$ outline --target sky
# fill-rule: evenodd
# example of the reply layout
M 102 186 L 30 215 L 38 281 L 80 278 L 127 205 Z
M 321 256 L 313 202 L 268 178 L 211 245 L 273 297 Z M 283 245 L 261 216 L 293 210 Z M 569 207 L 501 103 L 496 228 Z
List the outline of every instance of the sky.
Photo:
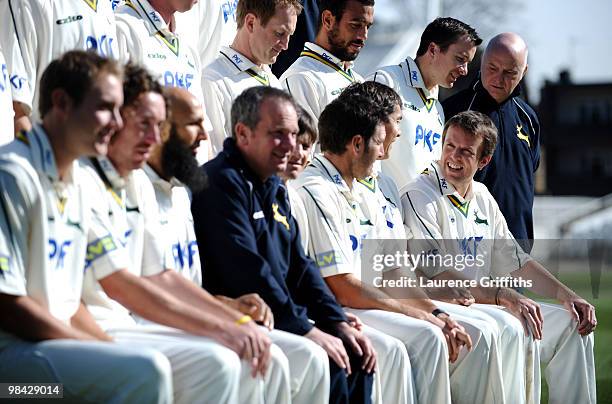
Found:
M 560 69 L 569 68 L 572 80 L 576 83 L 612 82 L 612 0 L 573 1 L 567 0 L 524 0 L 524 5 L 515 18 L 500 24 L 500 31 L 512 30 L 522 35 L 529 46 L 529 68 L 527 76 L 534 98 L 539 99 L 539 90 L 545 79 L 557 81 Z

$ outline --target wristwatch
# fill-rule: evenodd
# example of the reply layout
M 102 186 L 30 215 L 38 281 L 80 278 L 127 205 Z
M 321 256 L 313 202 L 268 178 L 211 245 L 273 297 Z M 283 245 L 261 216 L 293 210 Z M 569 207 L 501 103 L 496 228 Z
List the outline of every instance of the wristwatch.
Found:
M 441 314 L 446 314 L 447 316 L 450 315 L 446 312 L 438 308 L 436 308 L 430 313 L 433 315 L 436 317 L 437 317 Z

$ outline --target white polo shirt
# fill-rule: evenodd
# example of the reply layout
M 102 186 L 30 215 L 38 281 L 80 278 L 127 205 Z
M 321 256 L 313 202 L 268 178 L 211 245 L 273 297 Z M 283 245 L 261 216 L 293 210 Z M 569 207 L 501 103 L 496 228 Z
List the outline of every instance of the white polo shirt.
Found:
M 317 123 L 321 113 L 329 103 L 333 101 L 344 89 L 354 82 L 360 82 L 364 79 L 352 69 L 352 61 L 347 69 L 342 61 L 321 47 L 311 42 L 306 42 L 303 50 L 300 56 L 283 74 L 280 79 L 282 85 L 296 100 L 302 107 L 306 109 Z
M 293 183 L 304 204 L 308 218 L 309 238 L 309 244 L 308 249 L 310 257 L 314 259 L 324 277 L 347 273 L 351 273 L 360 279 L 360 258 L 362 239 L 366 238 L 368 233 L 367 228 L 369 221 L 365 216 L 360 206 L 361 200 L 356 181 L 354 181 L 352 191 L 348 186 L 334 165 L 322 155 L 317 155 L 312 162 Z
M 162 272 L 170 263 L 166 253 L 168 249 L 160 223 L 155 195 L 152 185 L 143 170 L 134 170 L 125 178 L 121 177 L 110 160 L 104 157 L 98 157 L 94 160 L 88 159 L 83 161 L 89 176 L 87 194 L 94 204 L 94 210 L 100 215 L 105 215 L 121 238 L 121 246 L 129 255 L 129 261 L 123 268 L 138 276 L 150 276 Z M 106 295 L 98 281 L 106 276 L 97 272 L 97 261 L 86 263 L 83 298 L 95 319 L 105 328 L 112 326 L 133 325 L 134 321 L 126 308 Z
M 257 86 L 269 86 L 277 88 L 282 88 L 278 80 L 271 71 L 269 66 L 265 65 L 261 68 L 241 54 L 227 46 L 223 46 L 216 59 L 203 70 L 202 79 L 206 107 L 213 126 L 212 132 L 209 133 L 214 154 L 222 151 L 224 138 L 232 136 L 231 117 L 231 109 L 233 101 L 246 89 Z
M 393 180 L 380 172 L 376 175 L 365 179 L 357 179 L 357 186 L 361 195 L 362 206 L 365 216 L 371 220 L 372 224 L 368 238 L 389 239 L 406 239 L 406 234 L 404 227 L 399 194 Z
M 147 0 L 126 0 L 124 5 L 119 6 L 116 10 L 117 34 L 120 59 L 124 62 L 130 60 L 148 69 L 159 81 L 163 86 L 185 88 L 203 104 L 199 58 L 195 50 L 189 45 L 189 41 L 184 41 L 177 34 L 170 31 L 169 27 L 158 12 L 153 8 Z
M 200 60 L 201 66 L 206 66 L 212 62 L 217 56 L 220 49 L 224 46 L 230 45 L 234 39 L 237 31 L 236 15 L 238 0 L 208 0 L 204 1 L 199 1 L 188 11 L 184 13 L 178 13 L 175 15 L 176 21 L 176 33 L 182 38 L 189 41 L 192 48 L 198 52 Z
M 201 286 L 202 282 L 201 264 L 199 254 L 198 246 L 195 234 L 193 218 L 191 212 L 191 201 L 187 190 L 184 184 L 174 178 L 170 181 L 163 180 L 147 163 L 143 170 L 153 185 L 158 206 L 158 210 L 152 220 L 158 219 L 161 225 L 161 230 L 168 240 L 167 244 L 174 264 L 174 269 L 186 278 Z
M 475 256 L 479 253 L 484 259 L 486 265 L 467 269 L 465 274 L 471 277 L 493 276 L 491 277 L 505 276 L 511 272 L 519 269 L 531 259 L 520 247 L 508 229 L 507 223 L 496 202 L 484 184 L 472 180 L 466 199 L 462 197 L 444 177 L 437 162 L 432 162 L 428 168 L 407 185 L 401 197 L 405 223 L 410 227 L 415 239 L 424 240 L 438 240 L 429 244 L 433 248 L 437 248 L 444 253 L 470 255 Z M 439 274 L 446 269 L 426 268 L 422 271 L 430 277 Z
M 95 260 L 99 272 L 109 274 L 127 264 L 127 257 L 117 246 L 119 242 L 111 230 L 111 226 L 91 213 L 88 195 L 83 192 L 83 170 L 76 161 L 64 179 L 59 179 L 53 151 L 42 127 L 35 125 L 31 132 L 20 134 L 17 140 L 0 149 L 0 181 L 2 185 L 0 220 L 0 292 L 17 296 L 29 296 L 58 319 L 67 323 L 76 312 L 80 302 L 83 282 L 83 263 L 88 259 Z M 0 345 L 7 343 L 10 337 L 0 332 Z M 100 240 L 105 240 L 100 249 L 91 249 Z
M 8 143 L 14 139 L 14 114 L 12 104 L 11 84 L 9 71 L 0 43 L 0 122 L 2 122 L 2 126 L 0 128 L 0 146 Z
M 115 22 L 111 2 L 107 0 L 75 0 L 71 1 L 43 0 L 0 0 L 0 14 L 4 18 L 0 34 L 0 39 L 4 49 L 8 49 L 16 37 L 21 51 L 5 53 L 12 76 L 14 74 L 13 99 L 24 104 L 31 110 L 34 120 L 38 120 L 38 84 L 43 72 L 50 62 L 67 51 L 76 49 L 85 50 L 93 49 L 103 56 L 116 58 L 117 48 Z M 13 62 L 12 58 L 22 58 Z
M 367 77 L 367 80 L 375 81 L 386 85 L 394 89 L 401 97 L 403 105 L 403 118 L 400 125 L 401 135 L 393 145 L 391 151 L 389 159 L 382 161 L 382 171 L 387 175 L 391 176 L 400 190 L 415 177 L 432 161 L 440 158 L 442 143 L 442 135 L 444 124 L 444 115 L 442 107 L 438 99 L 438 86 L 430 93 L 425 87 L 424 80 L 414 60 L 408 58 L 399 65 L 383 67 Z

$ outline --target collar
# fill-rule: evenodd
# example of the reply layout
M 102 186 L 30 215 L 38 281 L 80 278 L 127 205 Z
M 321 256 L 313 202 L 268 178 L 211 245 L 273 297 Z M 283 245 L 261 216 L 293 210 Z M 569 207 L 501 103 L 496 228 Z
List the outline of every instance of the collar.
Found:
M 306 42 L 304 46 L 303 52 L 311 52 L 317 55 L 326 61 L 332 63 L 343 71 L 348 72 L 352 69 L 354 65 L 353 61 L 349 62 L 348 68 L 345 68 L 344 62 L 332 54 L 328 51 L 316 44 L 311 42 Z
M 172 178 L 168 181 L 158 175 L 158 173 L 148 164 L 144 164 L 143 170 L 146 174 L 155 187 L 160 189 L 170 196 L 172 192 L 172 188 L 179 186 L 184 186 L 184 184 L 175 178 Z
M 355 202 L 359 203 L 361 199 L 357 190 L 357 181 L 353 178 L 352 191 L 348 185 L 332 162 L 327 159 L 323 154 L 319 154 L 315 156 L 310 164 L 311 165 L 324 173 L 324 177 L 334 184 L 339 192 L 351 202 Z
M 444 178 L 441 168 L 438 161 L 430 162 L 430 166 L 423 171 L 423 174 L 427 172 L 427 174 L 431 180 L 435 182 L 442 196 L 451 196 L 457 199 L 462 203 L 469 201 L 475 196 L 473 192 L 474 186 L 473 187 L 474 180 L 472 179 L 465 198 L 460 195 L 460 194 L 452 184 Z
M 239 52 L 228 46 L 223 46 L 220 51 L 221 57 L 229 62 L 236 67 L 238 73 L 246 72 L 257 80 L 262 84 L 268 86 L 270 85 L 269 81 L 269 77 L 272 73 L 268 65 L 263 65 L 263 69 Z
M 60 181 L 53 150 L 49 141 L 48 136 L 41 124 L 35 124 L 30 132 L 20 132 L 17 136 L 17 138 L 29 146 L 31 153 L 31 164 L 37 171 L 43 173 L 54 183 Z M 71 180 L 72 168 L 69 175 L 68 182 Z
M 162 17 L 151 5 L 147 0 L 125 0 L 125 4 L 137 13 L 143 21 L 151 36 L 158 34 L 168 41 L 173 42 L 177 37 L 170 29 Z M 172 20 L 175 22 L 173 15 Z
M 425 86 L 424 80 L 416 62 L 411 58 L 407 57 L 404 62 L 400 65 L 406 82 L 409 86 L 420 89 L 422 91 L 422 95 L 427 99 L 438 99 L 439 91 L 439 86 L 435 86 L 433 90 L 429 91 Z
M 127 186 L 127 179 L 120 176 L 118 172 L 111 161 L 105 156 L 96 156 L 98 157 L 92 158 L 92 162 L 98 173 L 106 185 L 111 187 L 115 191 L 123 191 Z

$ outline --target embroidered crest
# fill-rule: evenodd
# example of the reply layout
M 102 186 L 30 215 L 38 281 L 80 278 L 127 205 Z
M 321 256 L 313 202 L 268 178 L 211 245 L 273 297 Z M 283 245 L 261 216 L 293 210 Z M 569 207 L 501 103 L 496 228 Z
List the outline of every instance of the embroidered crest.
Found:
M 525 140 L 530 148 L 530 141 L 529 136 L 521 132 L 522 130 L 522 125 L 517 125 L 517 137 L 521 140 Z
M 273 215 L 273 219 L 278 222 L 284 225 L 289 232 L 290 228 L 286 216 L 282 215 L 279 211 L 278 208 L 279 210 L 278 204 L 274 203 L 272 205 Z
M 474 212 L 475 220 L 474 220 L 476 224 L 483 224 L 489 226 L 488 221 L 486 218 L 482 219 L 478 216 L 478 212 L 476 209 Z

